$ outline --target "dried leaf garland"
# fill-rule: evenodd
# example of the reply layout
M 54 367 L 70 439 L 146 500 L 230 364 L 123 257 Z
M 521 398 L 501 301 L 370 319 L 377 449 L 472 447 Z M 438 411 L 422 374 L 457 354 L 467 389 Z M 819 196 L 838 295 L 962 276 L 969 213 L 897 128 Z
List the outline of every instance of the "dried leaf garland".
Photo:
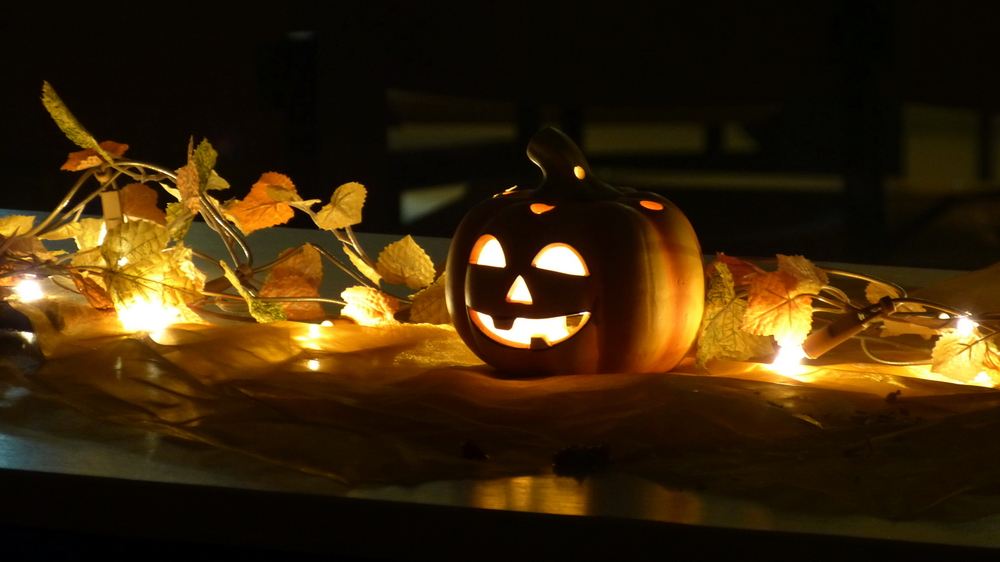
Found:
M 441 324 L 451 324 L 451 318 L 447 308 L 445 292 L 446 278 L 446 273 L 442 273 L 440 277 L 426 288 L 416 294 L 411 296 L 410 321 L 418 323 Z
M 50 84 L 43 81 L 42 100 L 44 106 L 57 125 L 71 142 L 85 149 L 91 149 L 104 160 L 110 162 L 112 158 L 96 140 L 79 122 L 69 110 Z
M 157 192 L 145 184 L 137 183 L 125 185 L 120 194 L 123 214 L 134 219 L 145 219 L 166 226 L 166 213 L 158 207 L 158 196 Z
M 704 314 L 699 334 L 696 365 L 703 370 L 709 360 L 718 358 L 740 361 L 772 353 L 774 349 L 770 338 L 749 333 L 741 329 L 748 304 L 746 300 L 736 297 L 733 278 L 726 263 L 715 262 L 707 292 Z
M 798 346 L 804 341 L 811 328 L 813 308 L 810 296 L 802 294 L 799 289 L 800 280 L 790 273 L 783 271 L 765 273 L 751 277 L 748 298 L 748 306 L 741 329 L 754 334 L 764 336 L 771 335 L 781 346 Z
M 301 247 L 286 250 L 279 255 L 279 259 L 286 258 L 270 270 L 267 278 L 260 292 L 260 297 L 319 297 L 319 289 L 323 275 L 321 255 L 310 243 Z M 320 303 L 314 302 L 288 302 L 280 304 L 288 320 L 310 320 L 324 317 L 325 313 Z
M 60 169 L 70 171 L 78 171 L 97 166 L 110 161 L 101 156 L 97 151 L 91 148 L 81 151 L 70 153 L 67 160 Z M 103 149 L 104 154 L 112 158 L 123 156 L 129 145 L 117 143 L 112 141 L 103 141 L 98 146 Z
M 226 216 L 234 221 L 244 234 L 249 234 L 257 230 L 286 223 L 294 216 L 294 212 L 289 204 L 284 201 L 276 200 L 270 196 L 269 192 L 284 191 L 297 196 L 296 189 L 294 185 L 288 177 L 274 172 L 269 172 L 262 175 L 260 179 L 253 185 L 250 192 L 245 199 L 228 204 L 224 209 Z

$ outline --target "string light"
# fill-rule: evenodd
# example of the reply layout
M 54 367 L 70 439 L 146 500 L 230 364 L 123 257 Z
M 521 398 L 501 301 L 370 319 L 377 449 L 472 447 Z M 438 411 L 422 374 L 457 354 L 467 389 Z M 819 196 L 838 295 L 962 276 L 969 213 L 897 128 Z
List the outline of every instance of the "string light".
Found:
M 32 277 L 25 277 L 17 285 L 13 287 L 13 290 L 22 301 L 29 302 L 41 299 L 45 296 L 40 283 Z
M 136 299 L 118 309 L 118 316 L 125 330 L 132 332 L 149 332 L 154 334 L 181 320 L 181 311 L 174 307 L 148 301 Z

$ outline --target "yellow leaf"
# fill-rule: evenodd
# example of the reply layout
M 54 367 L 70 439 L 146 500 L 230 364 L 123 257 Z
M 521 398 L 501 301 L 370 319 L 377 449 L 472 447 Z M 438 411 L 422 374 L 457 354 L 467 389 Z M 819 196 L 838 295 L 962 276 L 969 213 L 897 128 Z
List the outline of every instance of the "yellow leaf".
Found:
M 215 170 L 212 170 L 205 189 L 208 190 L 222 190 L 229 189 L 230 186 L 228 182 L 216 173 Z
M 194 150 L 192 137 L 189 141 L 187 153 L 187 160 L 186 165 L 176 171 L 176 186 L 180 196 L 179 200 L 193 212 L 196 213 L 200 210 L 200 182 L 197 165 L 193 159 Z
M 181 202 L 172 202 L 167 204 L 166 217 L 166 221 L 171 237 L 176 240 L 181 240 L 186 236 L 195 215 Z
M 415 323 L 446 324 L 451 323 L 451 318 L 447 308 L 445 296 L 445 274 L 442 274 L 436 281 L 423 290 L 411 297 L 410 321 Z
M 726 262 L 715 262 L 706 296 L 705 308 L 699 336 L 696 363 L 699 368 L 704 369 L 709 360 L 718 358 L 742 361 L 774 352 L 770 338 L 749 333 L 740 329 L 748 306 L 745 300 L 736 297 L 733 277 Z
M 0 219 L 0 236 L 9 237 L 19 234 L 23 234 L 30 231 L 33 227 L 35 218 L 34 216 L 16 215 L 10 215 Z
M 301 247 L 285 250 L 278 257 L 291 256 L 272 268 L 260 292 L 260 297 L 319 297 L 318 290 L 322 280 L 322 262 L 320 254 L 312 245 L 308 243 Z M 288 302 L 279 304 L 284 310 L 286 317 L 291 320 L 309 320 L 323 317 L 325 314 L 320 303 L 314 302 Z
M 379 273 L 358 256 L 355 253 L 350 247 L 345 244 L 343 249 L 350 261 L 360 273 L 372 281 L 375 285 L 379 285 L 381 280 Z
M 109 294 L 117 309 L 130 306 L 134 302 L 149 302 L 177 308 L 185 321 L 198 322 L 199 318 L 186 304 L 201 298 L 201 289 L 204 284 L 204 277 L 191 261 L 193 251 L 181 245 L 167 247 L 170 235 L 164 226 L 148 221 L 137 221 L 124 223 L 109 230 L 100 251 L 109 268 L 103 276 Z
M 362 184 L 351 182 L 342 185 L 336 189 L 329 204 L 321 208 L 314 220 L 319 227 L 328 230 L 342 229 L 360 223 L 362 219 L 361 213 L 366 196 L 366 190 Z
M 73 237 L 78 249 L 77 253 L 72 260 L 72 265 L 79 267 L 87 266 L 104 267 L 106 263 L 101 253 L 98 249 L 106 235 L 106 225 L 102 219 L 86 218 L 77 222 Z
M 131 218 L 149 220 L 164 225 L 166 224 L 166 213 L 157 206 L 158 198 L 157 192 L 151 188 L 141 183 L 133 183 L 123 187 L 120 194 L 123 214 Z
M 829 281 L 827 275 L 810 261 L 802 256 L 789 256 L 777 254 L 778 270 L 792 275 L 798 282 L 797 289 L 799 293 L 818 294 L 824 285 L 828 285 Z
M 242 285 L 236 275 L 228 266 L 225 262 L 221 263 L 225 276 L 240 295 L 247 303 L 251 316 L 260 323 L 267 323 L 286 320 L 283 309 L 277 305 L 261 301 L 248 292 Z
M 750 333 L 763 336 L 773 335 L 780 346 L 797 346 L 803 342 L 810 331 L 812 316 L 812 298 L 806 295 L 802 295 L 798 289 L 800 281 L 792 274 L 782 271 L 776 271 L 751 277 L 748 290 L 748 306 L 741 328 Z
M 970 382 L 978 377 L 979 373 L 987 370 L 986 360 L 990 351 L 988 341 L 981 341 L 981 337 L 974 329 L 971 334 L 959 335 L 955 330 L 942 333 L 932 352 L 932 364 L 931 371 L 949 378 L 963 382 Z
M 112 159 L 97 142 L 95 138 L 87 131 L 71 113 L 50 84 L 43 81 L 42 100 L 43 104 L 57 125 L 70 140 L 82 148 L 95 150 L 101 157 L 108 161 Z
M 341 298 L 347 303 L 340 314 L 351 318 L 359 324 L 367 326 L 398 323 L 393 316 L 398 308 L 398 300 L 390 295 L 369 287 L 361 286 L 353 286 L 342 291 Z
M 388 283 L 397 284 L 405 284 L 411 289 L 420 289 L 433 282 L 435 273 L 433 263 L 424 250 L 413 240 L 411 236 L 407 235 L 402 240 L 392 243 L 383 250 L 379 256 L 376 266 L 377 271 Z

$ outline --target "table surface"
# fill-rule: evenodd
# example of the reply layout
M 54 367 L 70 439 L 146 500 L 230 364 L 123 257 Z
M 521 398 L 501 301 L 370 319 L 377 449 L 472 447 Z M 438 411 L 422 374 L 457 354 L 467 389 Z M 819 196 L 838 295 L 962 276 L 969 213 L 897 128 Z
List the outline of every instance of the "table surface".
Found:
M 773 555 L 801 553 L 801 547 L 818 554 L 836 549 L 863 549 L 868 555 L 903 548 L 927 549 L 966 547 L 1000 547 L 1000 514 L 975 518 L 939 517 L 934 520 L 889 521 L 837 510 L 819 513 L 768 506 L 754 500 L 690 490 L 671 490 L 636 477 L 610 473 L 581 481 L 552 475 L 484 481 L 441 481 L 412 486 L 347 487 L 326 478 L 299 472 L 240 454 L 89 418 L 61 404 L 38 398 L 16 386 L 0 395 L 0 497 L 4 497 L 3 524 L 160 539 L 201 541 L 244 546 L 332 552 L 351 556 L 417 559 L 509 559 L 530 544 L 534 556 L 560 559 L 617 556 L 626 548 L 636 558 L 641 552 L 658 558 L 681 551 L 733 554 L 766 547 Z M 265 261 L 285 248 L 317 239 L 334 248 L 330 233 L 291 229 L 253 234 L 249 240 Z M 952 276 L 958 272 L 853 265 L 852 269 L 918 287 Z M 418 240 L 437 263 L 447 254 L 447 239 Z M 211 243 L 211 233 L 196 224 L 196 246 L 211 252 L 222 248 Z M 391 237 L 362 234 L 362 242 L 375 254 Z M 975 510 L 977 498 L 969 498 L 959 509 Z M 328 275 L 327 283 L 345 282 Z M 5 338 L 21 337 L 8 331 Z

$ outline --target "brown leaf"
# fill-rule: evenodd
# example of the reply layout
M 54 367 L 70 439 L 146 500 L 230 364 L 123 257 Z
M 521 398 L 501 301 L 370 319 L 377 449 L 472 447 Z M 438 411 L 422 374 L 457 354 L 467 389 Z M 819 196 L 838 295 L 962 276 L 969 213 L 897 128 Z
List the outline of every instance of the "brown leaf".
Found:
M 72 274 L 72 278 L 79 291 L 86 299 L 91 308 L 104 311 L 111 311 L 115 310 L 114 304 L 109 294 L 100 282 L 96 279 L 84 274 Z
M 295 186 L 287 176 L 273 172 L 269 172 L 262 175 L 258 182 L 254 184 L 250 192 L 246 198 L 233 204 L 228 204 L 224 209 L 225 214 L 246 234 L 265 228 L 286 223 L 294 214 L 290 205 L 283 201 L 277 201 L 269 196 L 269 192 L 278 189 L 289 191 L 296 194 Z
M 272 268 L 260 292 L 260 297 L 319 297 L 318 289 L 322 280 L 322 261 L 319 252 L 309 243 L 299 248 L 288 249 L 281 253 L 279 257 L 292 256 Z M 289 320 L 307 320 L 324 317 L 325 313 L 320 303 L 310 302 L 289 302 L 280 304 Z
M 60 169 L 71 171 L 77 171 L 97 166 L 101 164 L 103 160 L 94 149 L 87 149 L 70 153 L 67 160 Z M 105 141 L 98 144 L 102 149 L 114 158 L 122 156 L 128 148 L 128 145 L 118 143 L 111 141 Z
M 131 218 L 144 219 L 164 225 L 166 224 L 166 213 L 157 206 L 159 196 L 155 190 L 141 183 L 133 183 L 123 187 L 120 194 L 123 214 Z
M 729 256 L 720 252 L 716 254 L 716 259 L 708 267 L 706 271 L 706 276 L 710 277 L 713 275 L 716 263 L 726 264 L 733 280 L 735 286 L 747 285 L 749 276 L 758 273 L 766 273 L 764 270 L 751 263 L 741 259 Z
M 812 298 L 801 294 L 798 288 L 800 281 L 792 274 L 782 271 L 776 271 L 752 276 L 748 292 L 748 306 L 741 329 L 757 335 L 772 335 L 781 346 L 799 345 L 804 341 L 810 330 L 812 318 Z
M 390 295 L 369 287 L 361 286 L 355 286 L 345 289 L 340 296 L 347 304 L 340 314 L 351 318 L 361 325 L 369 326 L 398 323 L 393 316 L 398 308 L 398 300 Z

